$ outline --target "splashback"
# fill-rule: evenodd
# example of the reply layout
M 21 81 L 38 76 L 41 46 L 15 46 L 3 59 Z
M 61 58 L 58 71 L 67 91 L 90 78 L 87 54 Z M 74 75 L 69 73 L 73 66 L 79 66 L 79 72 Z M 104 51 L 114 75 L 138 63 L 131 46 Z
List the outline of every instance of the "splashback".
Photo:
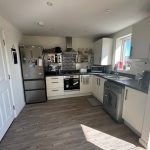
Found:
M 148 70 L 150 71 L 150 59 L 130 59 L 129 62 L 130 62 L 130 66 L 131 66 L 130 70 L 126 71 L 128 73 L 136 75 L 138 73 L 140 73 L 140 75 L 143 71 Z

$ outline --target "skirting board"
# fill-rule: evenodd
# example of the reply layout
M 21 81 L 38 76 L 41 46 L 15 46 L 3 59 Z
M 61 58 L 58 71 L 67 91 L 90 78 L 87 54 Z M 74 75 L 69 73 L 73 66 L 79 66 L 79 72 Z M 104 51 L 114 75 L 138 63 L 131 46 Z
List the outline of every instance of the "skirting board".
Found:
M 67 95 L 55 96 L 49 97 L 46 99 L 51 100 L 60 99 L 64 98 L 75 97 L 85 96 L 92 95 L 92 93 L 79 93 L 77 94 L 71 94 Z
M 140 133 L 129 124 L 128 122 L 124 121 L 124 124 L 129 127 L 132 131 L 140 137 L 141 137 L 141 133 Z
M 139 142 L 140 144 L 146 148 L 147 148 L 147 143 L 141 138 L 140 137 Z

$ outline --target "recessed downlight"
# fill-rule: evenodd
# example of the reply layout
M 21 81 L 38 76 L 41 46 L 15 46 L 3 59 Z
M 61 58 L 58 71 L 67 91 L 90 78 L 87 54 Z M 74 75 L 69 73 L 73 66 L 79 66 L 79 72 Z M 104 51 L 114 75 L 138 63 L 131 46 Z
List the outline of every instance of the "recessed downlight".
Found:
M 37 26 L 38 24 L 41 28 L 42 27 L 46 24 L 42 21 L 38 21 L 40 22 L 37 22 Z
M 110 9 L 106 9 L 105 12 L 106 13 L 111 13 L 111 10 Z
M 47 3 L 47 6 L 53 6 L 53 3 L 49 1 L 47 1 L 46 5 Z

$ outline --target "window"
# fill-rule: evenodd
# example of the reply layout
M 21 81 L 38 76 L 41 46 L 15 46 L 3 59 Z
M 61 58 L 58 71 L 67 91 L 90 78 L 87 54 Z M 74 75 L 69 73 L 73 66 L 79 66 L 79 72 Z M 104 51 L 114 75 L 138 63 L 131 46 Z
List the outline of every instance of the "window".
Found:
M 130 68 L 130 66 L 128 60 L 130 58 L 131 54 L 131 34 L 126 36 L 125 36 L 117 39 L 116 42 L 115 58 L 115 67 L 117 67 L 117 70 L 129 70 Z

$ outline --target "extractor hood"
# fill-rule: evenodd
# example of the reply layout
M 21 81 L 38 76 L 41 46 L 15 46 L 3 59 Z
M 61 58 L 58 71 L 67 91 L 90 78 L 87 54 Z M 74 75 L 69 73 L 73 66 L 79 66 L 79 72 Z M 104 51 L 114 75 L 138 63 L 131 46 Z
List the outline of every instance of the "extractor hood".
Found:
M 75 50 L 73 50 L 72 45 L 72 37 L 66 37 L 66 52 L 75 52 Z

